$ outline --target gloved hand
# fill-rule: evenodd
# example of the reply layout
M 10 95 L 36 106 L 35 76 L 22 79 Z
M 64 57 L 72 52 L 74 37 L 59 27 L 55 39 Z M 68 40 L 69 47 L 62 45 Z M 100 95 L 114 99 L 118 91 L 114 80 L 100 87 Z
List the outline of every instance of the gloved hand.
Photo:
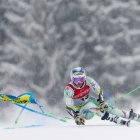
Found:
M 100 111 L 102 112 L 107 110 L 108 108 L 108 106 L 104 100 L 103 95 L 103 93 L 101 92 L 98 97 L 97 102 L 99 102 Z
M 73 119 L 75 119 L 75 123 L 78 125 L 85 125 L 85 119 L 84 118 L 80 116 L 77 116 Z
M 107 111 L 108 107 L 108 106 L 104 100 L 103 100 L 98 103 L 100 103 L 99 107 L 101 112 L 106 111 Z

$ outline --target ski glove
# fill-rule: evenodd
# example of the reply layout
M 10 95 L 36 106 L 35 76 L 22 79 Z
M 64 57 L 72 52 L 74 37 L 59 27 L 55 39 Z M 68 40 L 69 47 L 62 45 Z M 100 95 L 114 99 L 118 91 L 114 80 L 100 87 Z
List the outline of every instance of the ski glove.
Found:
M 84 118 L 80 116 L 77 116 L 73 119 L 75 119 L 75 123 L 78 125 L 85 125 L 85 119 Z
M 104 102 L 106 101 L 100 101 L 100 106 L 99 104 L 100 110 L 102 113 L 105 109 L 106 112 L 108 108 L 108 105 Z
M 99 95 L 97 100 L 99 103 L 100 110 L 102 113 L 105 109 L 105 112 L 108 108 L 108 106 L 104 100 L 102 90 Z

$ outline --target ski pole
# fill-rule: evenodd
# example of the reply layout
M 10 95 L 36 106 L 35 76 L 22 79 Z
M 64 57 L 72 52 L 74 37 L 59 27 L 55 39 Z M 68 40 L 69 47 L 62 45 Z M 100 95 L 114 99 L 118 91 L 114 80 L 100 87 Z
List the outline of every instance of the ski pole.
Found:
M 126 93 L 123 93 L 125 94 L 121 96 L 117 99 L 122 99 L 127 97 L 128 95 L 132 94 L 136 91 L 140 89 L 140 85 L 135 88 Z M 108 100 L 106 101 L 111 103 L 110 104 L 110 105 L 114 104 L 116 102 L 114 98 L 111 102 Z
M 140 85 L 135 88 L 126 93 L 120 97 L 121 98 L 119 99 L 124 98 L 131 94 L 140 89 Z

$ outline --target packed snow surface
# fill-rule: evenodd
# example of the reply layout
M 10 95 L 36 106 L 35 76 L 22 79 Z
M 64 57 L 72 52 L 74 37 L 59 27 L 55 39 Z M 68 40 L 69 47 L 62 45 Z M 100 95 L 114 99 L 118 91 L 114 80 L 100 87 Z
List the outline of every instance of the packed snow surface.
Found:
M 131 126 L 129 127 L 117 125 L 113 123 L 107 121 L 103 121 L 99 119 L 101 118 L 96 117 L 91 120 L 86 122 L 86 126 L 76 126 L 73 120 L 69 120 L 66 122 L 61 122 L 50 118 L 46 119 L 46 123 L 40 123 L 39 125 L 39 121 L 33 124 L 27 124 L 29 125 L 24 124 L 20 124 L 16 126 L 15 125 L 11 126 L 4 126 L 0 128 L 0 140 L 49 140 L 47 139 L 54 140 L 58 140 L 56 139 L 65 140 L 73 140 L 77 139 L 82 140 L 90 140 L 88 139 L 97 140 L 95 139 L 102 140 L 118 140 L 122 139 L 131 140 L 139 139 L 140 135 L 139 131 L 140 127 L 139 123 L 132 121 L 131 122 Z

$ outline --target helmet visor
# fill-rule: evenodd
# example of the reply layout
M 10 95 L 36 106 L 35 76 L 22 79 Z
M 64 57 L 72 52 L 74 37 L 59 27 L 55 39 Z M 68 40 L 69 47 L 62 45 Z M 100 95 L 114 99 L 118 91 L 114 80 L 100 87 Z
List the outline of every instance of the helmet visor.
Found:
M 81 82 L 82 83 L 86 80 L 85 77 L 74 77 L 73 80 L 73 82 L 77 84 L 77 83 Z

